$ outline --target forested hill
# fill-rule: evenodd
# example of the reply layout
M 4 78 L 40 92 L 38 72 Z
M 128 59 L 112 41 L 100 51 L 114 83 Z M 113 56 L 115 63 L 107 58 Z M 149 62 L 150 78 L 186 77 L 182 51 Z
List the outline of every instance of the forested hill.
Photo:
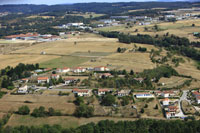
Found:
M 181 8 L 187 8 L 197 6 L 199 6 L 199 4 L 188 2 L 121 2 L 119 3 L 81 3 L 65 5 L 50 5 L 52 6 L 44 5 L 25 5 L 27 4 L 19 5 L 0 5 L 0 12 L 10 12 L 15 13 L 19 12 L 28 13 L 34 13 L 53 12 L 74 11 L 89 12 L 103 13 L 108 14 L 121 13 L 129 10 L 140 9 L 162 8 L 168 8 L 172 9 Z

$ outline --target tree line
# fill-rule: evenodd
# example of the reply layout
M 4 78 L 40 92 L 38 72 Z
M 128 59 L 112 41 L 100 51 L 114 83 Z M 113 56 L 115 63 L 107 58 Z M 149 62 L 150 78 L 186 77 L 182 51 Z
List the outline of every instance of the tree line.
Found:
M 102 120 L 95 124 L 96 123 L 91 123 L 77 127 L 78 128 L 64 128 L 60 126 L 62 125 L 55 125 L 49 126 L 51 125 L 35 126 L 24 126 L 12 127 L 8 126 L 4 128 L 2 126 L 0 132 L 3 133 L 16 133 L 20 132 L 27 133 L 150 133 L 148 132 L 155 133 L 195 133 L 200 132 L 200 121 L 198 120 L 193 120 L 189 121 L 178 120 L 174 120 L 170 121 L 162 120 L 142 119 L 139 120 L 133 121 L 120 121 L 116 122 L 108 120 Z
M 118 38 L 119 42 L 130 44 L 131 43 L 135 43 L 148 44 L 163 47 L 170 51 L 175 51 L 175 52 L 184 56 L 186 56 L 195 60 L 200 61 L 200 51 L 192 47 L 193 46 L 198 46 L 200 43 L 198 42 L 190 42 L 189 39 L 188 39 L 184 37 L 180 37 L 173 35 L 169 35 L 167 34 L 163 36 L 159 37 L 153 37 L 149 35 L 144 35 L 140 34 L 134 35 L 129 35 L 114 31 L 112 32 L 100 32 L 101 35 L 105 37 L 114 38 Z

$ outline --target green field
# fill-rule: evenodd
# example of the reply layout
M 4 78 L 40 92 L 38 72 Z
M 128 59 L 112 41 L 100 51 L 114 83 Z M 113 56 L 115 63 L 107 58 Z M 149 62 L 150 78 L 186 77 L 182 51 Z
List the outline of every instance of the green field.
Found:
M 54 59 L 47 61 L 44 62 L 40 64 L 41 67 L 46 68 L 53 68 L 68 67 L 77 67 L 81 64 L 90 60 L 91 58 L 86 57 L 82 57 L 66 56 L 62 56 L 62 57 Z

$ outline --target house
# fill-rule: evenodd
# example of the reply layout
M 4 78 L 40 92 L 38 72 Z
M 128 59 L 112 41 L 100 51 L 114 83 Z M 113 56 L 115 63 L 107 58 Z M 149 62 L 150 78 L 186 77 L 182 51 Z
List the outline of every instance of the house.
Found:
M 134 78 L 134 80 L 139 81 L 137 82 L 141 83 L 145 80 L 142 78 Z
M 98 89 L 98 95 L 100 96 L 104 95 L 109 92 L 111 91 L 108 89 Z
M 71 91 L 77 96 L 91 96 L 92 95 L 92 91 L 88 89 L 78 89 L 76 88 Z
M 168 106 L 170 101 L 168 98 L 166 98 L 162 100 L 162 104 L 165 106 Z
M 25 78 L 20 80 L 24 83 L 28 83 L 29 79 L 27 78 Z
M 109 73 L 101 73 L 100 75 L 99 73 L 99 78 L 103 78 L 104 77 L 105 78 L 113 76 Z
M 47 77 L 39 77 L 37 78 L 38 84 L 41 83 L 49 83 L 49 78 Z
M 28 33 L 26 34 L 21 34 L 15 35 L 5 36 L 5 39 L 10 40 L 22 39 L 23 40 L 32 40 L 32 39 L 37 37 L 40 35 L 36 33 Z
M 176 113 L 178 109 L 177 106 L 168 106 L 168 112 L 170 112 L 171 116 L 175 116 Z
M 193 97 L 194 96 L 197 103 L 200 104 L 200 93 L 196 91 L 194 92 L 192 92 Z
M 70 72 L 70 68 L 66 67 L 62 68 L 57 68 L 56 72 L 57 71 L 59 73 L 65 73 Z
M 52 68 L 45 68 L 44 71 L 46 72 L 52 70 Z
M 121 90 L 117 92 L 117 94 L 119 97 L 128 96 L 129 95 L 131 91 L 129 90 Z
M 42 69 L 38 69 L 34 71 L 37 73 L 43 72 L 43 70 Z
M 170 119 L 171 117 L 171 113 L 170 112 L 166 112 L 165 115 L 167 119 Z
M 60 77 L 60 75 L 56 74 L 52 74 L 51 77 L 53 79 L 59 79 Z
M 137 98 L 154 98 L 153 94 L 147 93 L 136 93 L 135 96 Z
M 75 73 L 81 73 L 86 72 L 86 69 L 81 67 L 76 67 L 78 68 L 74 68 L 73 71 Z
M 78 81 L 77 80 L 73 78 L 65 78 L 64 80 L 66 85 L 70 84 L 71 83 Z
M 175 96 L 175 95 L 174 91 L 163 91 L 161 94 L 161 96 L 166 98 Z
M 19 88 L 17 92 L 18 93 L 28 93 L 28 86 L 26 85 L 24 86 Z
M 107 67 L 103 66 L 97 66 L 99 67 L 95 67 L 94 70 L 95 71 L 109 71 L 109 69 Z

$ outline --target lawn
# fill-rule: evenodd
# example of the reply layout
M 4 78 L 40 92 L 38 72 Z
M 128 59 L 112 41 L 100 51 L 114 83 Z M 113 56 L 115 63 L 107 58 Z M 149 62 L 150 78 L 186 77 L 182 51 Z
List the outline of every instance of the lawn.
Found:
M 40 64 L 41 67 L 46 68 L 52 68 L 67 67 L 77 67 L 81 64 L 90 60 L 92 58 L 82 57 L 67 56 L 63 56 L 61 57 L 47 61 L 44 62 Z

